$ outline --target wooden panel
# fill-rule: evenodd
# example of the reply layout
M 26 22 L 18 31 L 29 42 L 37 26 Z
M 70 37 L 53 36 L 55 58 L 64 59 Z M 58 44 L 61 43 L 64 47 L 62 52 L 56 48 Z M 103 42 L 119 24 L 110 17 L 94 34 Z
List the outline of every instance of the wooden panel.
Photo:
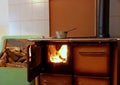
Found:
M 75 54 L 74 59 L 74 67 L 75 73 L 82 73 L 94 75 L 99 75 L 103 76 L 103 75 L 107 76 L 109 75 L 109 71 L 110 65 L 109 67 L 110 62 L 109 51 L 109 44 L 83 44 L 76 46 L 74 49 L 74 56 Z
M 50 32 L 51 36 L 55 36 L 55 32 L 58 31 L 65 31 L 75 27 L 76 29 L 77 27 L 77 29 L 73 31 L 68 33 L 68 36 L 71 37 L 77 37 L 96 36 L 96 0 L 50 0 Z
M 45 74 L 41 75 L 41 80 L 40 85 L 72 85 L 72 77 L 71 76 L 63 75 L 58 75 L 50 74 L 52 75 L 48 74 Z
M 101 79 L 103 78 L 99 78 L 95 77 L 97 78 L 93 77 L 95 78 L 89 77 L 76 77 L 75 80 L 75 85 L 109 85 L 110 84 L 109 77 L 108 79 L 106 78 Z

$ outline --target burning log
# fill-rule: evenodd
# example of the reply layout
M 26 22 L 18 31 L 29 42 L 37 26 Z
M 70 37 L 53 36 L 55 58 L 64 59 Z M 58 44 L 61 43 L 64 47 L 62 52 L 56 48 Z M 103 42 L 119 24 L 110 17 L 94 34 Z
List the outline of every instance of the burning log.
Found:
M 58 63 L 59 61 L 59 63 L 62 62 L 63 63 L 67 61 L 67 45 L 63 45 L 57 50 L 56 46 L 54 45 L 49 45 L 48 48 L 48 54 L 50 62 Z

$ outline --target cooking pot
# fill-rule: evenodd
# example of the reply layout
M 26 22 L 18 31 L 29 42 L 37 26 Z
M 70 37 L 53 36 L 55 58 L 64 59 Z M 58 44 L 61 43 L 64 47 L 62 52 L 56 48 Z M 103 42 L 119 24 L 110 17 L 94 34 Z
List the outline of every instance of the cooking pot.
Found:
M 73 28 L 73 29 L 66 31 L 56 31 L 56 38 L 67 38 L 68 31 L 69 32 L 75 30 L 77 28 Z

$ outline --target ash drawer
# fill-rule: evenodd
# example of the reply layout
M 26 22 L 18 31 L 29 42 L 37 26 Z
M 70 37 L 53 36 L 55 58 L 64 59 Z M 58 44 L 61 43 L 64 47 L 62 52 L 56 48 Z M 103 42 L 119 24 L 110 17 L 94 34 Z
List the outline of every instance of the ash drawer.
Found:
M 101 75 L 107 76 L 109 75 L 110 61 L 110 48 L 109 44 L 80 44 L 74 47 L 74 69 L 75 73 L 80 74 L 78 73 L 86 74 L 99 75 L 103 76 Z
M 62 75 L 58 74 L 60 75 L 56 74 L 42 74 L 40 80 L 40 85 L 72 85 L 72 76 L 66 75 Z
M 110 81 L 109 78 L 105 78 L 91 77 L 81 77 L 77 76 L 76 78 L 75 76 L 75 85 L 110 85 Z

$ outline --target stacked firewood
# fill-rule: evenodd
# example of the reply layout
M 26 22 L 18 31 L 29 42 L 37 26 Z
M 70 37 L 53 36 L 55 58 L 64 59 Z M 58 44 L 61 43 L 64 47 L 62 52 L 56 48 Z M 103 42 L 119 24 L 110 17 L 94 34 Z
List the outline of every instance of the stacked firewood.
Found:
M 25 63 L 27 63 L 26 58 L 26 53 L 23 51 L 18 47 L 7 47 L 2 53 L 0 56 L 0 67 L 18 67 L 19 68 L 26 67 L 27 64 Z

